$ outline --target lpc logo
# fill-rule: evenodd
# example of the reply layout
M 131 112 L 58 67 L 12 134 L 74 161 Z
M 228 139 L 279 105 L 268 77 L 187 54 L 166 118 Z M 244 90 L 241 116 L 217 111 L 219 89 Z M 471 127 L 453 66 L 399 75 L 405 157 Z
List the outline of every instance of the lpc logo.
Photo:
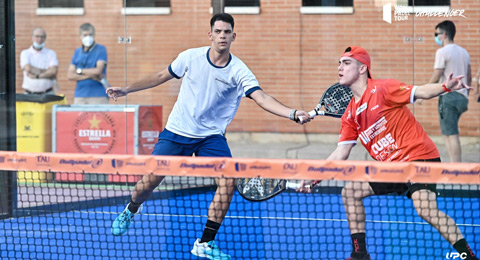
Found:
M 464 253 L 450 252 L 446 254 L 446 259 L 467 259 L 467 253 L 463 252 Z

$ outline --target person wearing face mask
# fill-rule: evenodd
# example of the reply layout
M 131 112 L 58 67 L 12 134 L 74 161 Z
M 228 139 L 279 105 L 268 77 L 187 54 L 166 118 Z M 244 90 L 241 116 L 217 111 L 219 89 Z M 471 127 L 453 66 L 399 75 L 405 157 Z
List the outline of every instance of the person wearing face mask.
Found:
M 40 27 L 37 27 L 32 30 L 32 40 L 33 44 L 29 48 L 22 51 L 20 57 L 20 63 L 24 76 L 22 87 L 24 90 L 25 94 L 32 94 L 36 95 L 49 94 L 54 94 L 58 69 L 58 60 L 55 51 L 45 48 L 46 34 L 45 30 Z
M 445 82 L 449 75 L 453 73 L 454 77 L 461 75 L 466 75 L 462 80 L 464 84 L 470 86 L 472 82 L 470 59 L 469 53 L 462 47 L 454 43 L 454 39 L 456 31 L 455 25 L 452 21 L 446 20 L 436 25 L 435 30 L 435 41 L 441 48 L 437 50 L 435 58 L 434 71 L 429 83 Z M 460 117 L 468 108 L 468 89 L 462 89 L 445 93 L 439 97 L 438 106 L 441 130 L 450 159 L 450 162 L 461 162 L 461 148 L 459 136 L 458 122 Z
M 107 53 L 106 47 L 95 42 L 95 27 L 89 23 L 85 23 L 80 26 L 79 32 L 82 46 L 76 49 L 72 58 L 72 60 L 68 70 L 68 79 L 77 82 L 74 97 L 74 104 L 109 104 L 109 99 L 105 92 L 104 85 L 106 81 Z

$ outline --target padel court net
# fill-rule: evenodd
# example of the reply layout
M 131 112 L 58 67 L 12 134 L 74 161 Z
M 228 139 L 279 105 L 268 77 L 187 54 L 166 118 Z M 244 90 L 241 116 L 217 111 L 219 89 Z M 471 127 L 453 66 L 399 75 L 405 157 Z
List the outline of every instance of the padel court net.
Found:
M 215 240 L 220 249 L 235 259 L 346 259 L 352 251 L 352 241 L 342 195 L 342 188 L 351 181 L 360 182 L 429 182 L 437 184 L 436 201 L 439 209 L 453 219 L 473 251 L 478 254 L 480 250 L 480 164 L 408 163 L 388 163 L 347 161 L 335 162 L 304 160 L 160 157 L 123 155 L 33 154 L 9 152 L 0 152 L 1 186 L 0 259 L 201 259 L 190 253 L 196 239 L 201 237 L 207 221 L 208 208 L 216 190 L 214 177 L 220 177 L 251 180 L 260 176 L 258 185 L 265 183 L 267 179 L 286 179 L 298 183 L 300 179 L 314 179 L 323 180 L 309 194 L 287 189 L 272 198 L 259 202 L 246 201 L 236 189 L 227 215 L 220 228 Z M 412 202 L 406 195 L 388 194 L 363 198 L 366 216 L 366 247 L 372 259 L 462 259 L 440 233 L 419 216 Z M 143 212 L 135 217 L 128 231 L 119 237 L 111 234 L 111 223 L 130 201 L 134 186 L 144 173 L 168 176 L 144 204 Z

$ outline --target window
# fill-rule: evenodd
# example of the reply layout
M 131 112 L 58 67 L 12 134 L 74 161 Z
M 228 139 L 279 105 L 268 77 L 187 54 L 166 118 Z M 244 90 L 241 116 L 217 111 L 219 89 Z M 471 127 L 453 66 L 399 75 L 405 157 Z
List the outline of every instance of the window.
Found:
M 36 11 L 36 15 L 84 15 L 85 11 L 84 10 L 84 0 L 38 0 L 38 8 Z
M 408 5 L 410 14 L 411 13 L 419 13 L 419 14 L 423 13 L 440 12 L 448 12 L 450 9 L 450 0 L 408 0 Z
M 260 5 L 260 0 L 225 0 L 225 6 L 234 7 L 242 7 L 240 6 L 246 7 L 251 6 L 255 6 L 259 7 Z
M 303 0 L 302 3 L 303 6 L 318 6 L 322 7 L 331 6 L 353 6 L 353 0 Z
M 39 8 L 83 8 L 84 6 L 83 0 L 39 0 Z
M 415 5 L 416 6 L 450 6 L 450 0 L 408 0 L 408 5 L 411 6 Z
M 260 12 L 260 0 L 224 0 L 224 10 L 226 13 L 235 14 L 259 14 Z
M 167 15 L 171 13 L 170 0 L 126 0 L 126 6 L 122 10 L 122 15 Z
M 353 0 L 302 0 L 302 6 L 300 10 L 302 14 L 353 14 Z
M 126 7 L 170 7 L 170 0 L 126 0 Z

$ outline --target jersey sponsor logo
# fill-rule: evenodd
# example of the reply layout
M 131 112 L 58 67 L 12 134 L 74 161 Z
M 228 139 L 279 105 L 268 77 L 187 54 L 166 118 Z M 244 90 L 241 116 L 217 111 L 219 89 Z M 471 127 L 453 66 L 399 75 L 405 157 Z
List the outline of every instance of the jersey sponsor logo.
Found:
M 409 90 L 411 89 L 407 86 L 402 86 L 404 85 L 400 86 L 400 90 Z
M 362 104 L 358 109 L 357 108 L 356 115 L 358 115 L 365 110 L 366 110 L 368 105 L 366 104 L 368 103 L 366 103 Z
M 381 133 L 386 130 L 386 126 L 387 121 L 385 117 L 380 118 L 380 119 L 367 129 L 365 131 L 361 132 L 359 136 L 362 142 L 365 144 L 369 143 L 370 141 Z
M 373 89 L 371 91 L 372 94 L 375 94 L 376 92 L 376 87 L 377 89 L 376 84 Z
M 373 111 L 377 109 L 378 107 L 379 109 L 379 105 L 378 104 L 376 105 L 372 108 L 371 107 L 370 111 Z
M 398 147 L 395 140 L 391 135 L 389 132 L 387 135 L 383 137 L 378 141 L 371 146 L 371 151 L 375 154 L 375 158 L 380 161 L 384 161 L 386 159 L 391 155 L 397 151 Z

